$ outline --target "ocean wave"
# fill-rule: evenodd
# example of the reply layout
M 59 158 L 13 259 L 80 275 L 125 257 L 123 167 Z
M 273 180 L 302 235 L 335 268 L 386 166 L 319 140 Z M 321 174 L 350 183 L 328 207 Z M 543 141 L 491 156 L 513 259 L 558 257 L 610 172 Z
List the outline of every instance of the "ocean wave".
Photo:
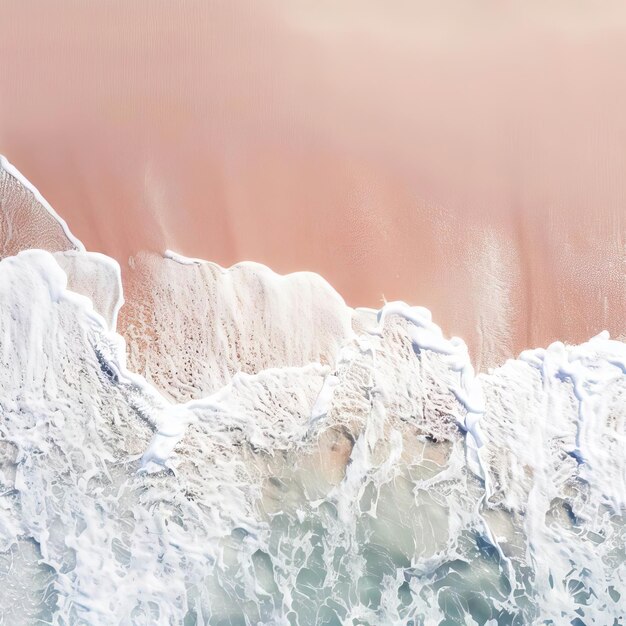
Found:
M 321 277 L 307 273 L 281 277 L 262 265 L 246 263 L 229 268 L 172 254 L 135 259 L 147 279 L 125 315 L 119 266 L 106 257 L 83 251 L 52 250 L 14 250 L 0 262 L 0 487 L 0 611 L 6 624 L 347 624 L 611 624 L 624 616 L 626 471 L 624 455 L 626 407 L 626 345 L 603 333 L 576 347 L 556 342 L 546 349 L 530 350 L 490 371 L 476 374 L 462 339 L 445 337 L 426 309 L 393 302 L 377 310 L 351 309 Z M 45 234 L 24 241 L 24 248 L 45 247 Z M 65 229 L 69 248 L 80 248 Z

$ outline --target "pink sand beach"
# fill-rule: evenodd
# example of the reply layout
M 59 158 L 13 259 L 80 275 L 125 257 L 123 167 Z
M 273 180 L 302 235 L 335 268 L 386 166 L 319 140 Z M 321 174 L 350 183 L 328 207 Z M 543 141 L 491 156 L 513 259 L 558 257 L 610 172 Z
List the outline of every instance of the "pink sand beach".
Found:
M 0 149 L 40 190 L 87 248 L 116 257 L 129 284 L 134 278 L 128 260 L 144 250 L 161 253 L 168 248 L 226 266 L 241 260 L 259 261 L 279 272 L 310 269 L 323 275 L 352 306 L 379 306 L 383 300 L 401 299 L 429 307 L 446 333 L 464 337 L 479 368 L 494 365 L 525 348 L 554 341 L 581 342 L 603 329 L 623 337 L 626 300 L 626 9 L 618 2 L 491 3 L 431 2 L 315 2 L 105 2 L 4 0 L 0 28 Z

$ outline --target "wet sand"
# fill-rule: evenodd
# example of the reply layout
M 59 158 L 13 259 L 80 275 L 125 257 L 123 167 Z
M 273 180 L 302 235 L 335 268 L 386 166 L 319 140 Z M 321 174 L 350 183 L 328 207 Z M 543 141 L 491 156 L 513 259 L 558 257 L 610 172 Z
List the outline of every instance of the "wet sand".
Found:
M 479 367 L 491 366 L 527 347 L 547 344 L 556 338 L 577 343 L 607 327 L 615 337 L 623 334 L 626 298 L 626 11 L 617 3 L 529 3 L 522 9 L 480 1 L 469 6 L 459 2 L 344 3 L 342 10 L 329 2 L 233 3 L 106 2 L 4 0 L 0 28 L 0 149 L 40 190 L 88 248 L 119 259 L 127 284 L 140 276 L 127 261 L 141 252 L 170 249 L 227 266 L 241 260 L 259 261 L 279 272 L 314 270 L 326 278 L 352 306 L 379 306 L 384 297 L 428 306 L 445 332 L 466 338 Z

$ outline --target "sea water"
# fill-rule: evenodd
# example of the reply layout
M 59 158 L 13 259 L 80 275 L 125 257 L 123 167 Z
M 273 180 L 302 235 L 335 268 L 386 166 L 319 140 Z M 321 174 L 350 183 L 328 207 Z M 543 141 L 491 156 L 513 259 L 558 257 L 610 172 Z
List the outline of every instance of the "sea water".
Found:
M 285 625 L 622 624 L 626 615 L 626 462 L 624 456 L 626 408 L 626 345 L 603 333 L 576 347 L 559 343 L 526 352 L 491 372 L 475 374 L 464 341 L 445 337 L 426 309 L 393 302 L 378 310 L 350 309 L 321 277 L 305 273 L 282 278 L 258 264 L 242 264 L 231 271 L 167 252 L 167 270 L 197 286 L 177 314 L 195 322 L 184 334 L 178 323 L 169 358 L 152 356 L 133 372 L 127 359 L 151 338 L 130 335 L 131 347 L 115 330 L 123 296 L 118 266 L 109 258 L 84 251 L 77 243 L 70 251 L 25 250 L 0 261 L 0 617 L 3 624 L 124 624 Z

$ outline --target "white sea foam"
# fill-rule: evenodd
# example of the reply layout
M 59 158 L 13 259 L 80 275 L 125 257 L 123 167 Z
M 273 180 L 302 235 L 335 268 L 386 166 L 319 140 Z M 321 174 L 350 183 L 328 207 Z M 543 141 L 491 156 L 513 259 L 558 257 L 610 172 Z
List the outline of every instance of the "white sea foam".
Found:
M 207 262 L 201 259 L 188 257 L 182 255 L 175 252 L 171 250 L 166 250 L 164 253 L 164 258 L 170 259 L 183 265 L 200 265 Z
M 283 276 L 258 263 L 243 262 L 226 269 L 210 262 L 190 263 L 142 253 L 136 257 L 130 282 L 135 291 L 129 294 L 120 319 L 120 330 L 128 340 L 130 365 L 177 402 L 206 397 L 228 383 L 236 372 L 255 373 L 271 367 L 303 366 L 309 363 L 332 364 L 340 347 L 352 334 L 352 311 L 326 281 L 312 272 L 299 272 Z
M 97 253 L 71 250 L 54 253 L 55 259 L 65 272 L 68 278 L 68 288 L 73 291 L 89 298 L 97 311 L 106 321 L 109 329 L 115 330 L 119 311 L 124 302 L 121 274 L 119 264 L 108 256 Z
M 623 616 L 626 585 L 626 458 L 626 345 L 604 333 L 579 346 L 554 345 L 525 353 L 490 372 L 476 375 L 462 339 L 446 338 L 427 310 L 393 301 L 380 310 L 350 309 L 321 277 L 306 273 L 282 277 L 255 263 L 228 268 L 168 253 L 168 258 L 137 261 L 155 289 L 147 302 L 161 308 L 153 329 L 168 340 L 141 363 L 139 374 L 128 370 L 124 339 L 113 331 L 122 296 L 118 266 L 99 254 L 30 250 L 0 261 L 0 621 L 9 624 L 372 624 L 611 624 Z M 136 327 L 131 353 L 150 341 L 148 318 Z M 190 345 L 197 357 L 184 360 Z

